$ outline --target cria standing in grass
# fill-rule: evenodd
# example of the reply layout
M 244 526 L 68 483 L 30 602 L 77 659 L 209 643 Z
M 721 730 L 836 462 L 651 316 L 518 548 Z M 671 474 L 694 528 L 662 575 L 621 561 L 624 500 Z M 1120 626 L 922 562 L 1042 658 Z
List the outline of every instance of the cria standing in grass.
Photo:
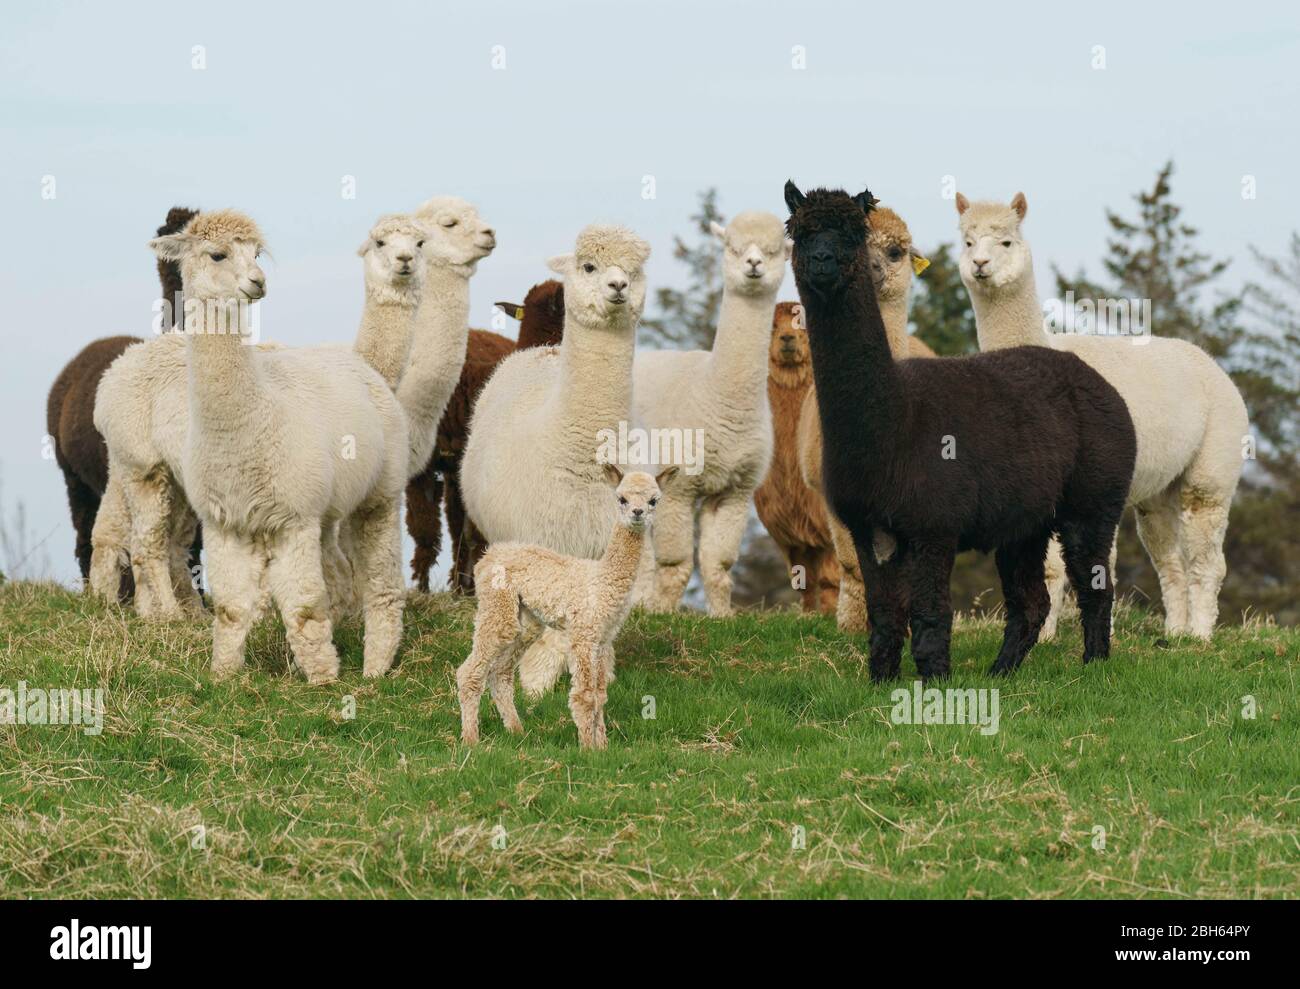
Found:
M 472 651 L 457 671 L 463 740 L 472 745 L 479 739 L 478 710 L 485 680 L 508 732 L 523 730 L 514 703 L 514 671 L 518 656 L 548 628 L 562 631 L 568 638 L 572 658 L 570 704 L 582 748 L 605 748 L 606 740 L 603 712 L 606 698 L 607 666 L 612 667 L 612 643 L 631 610 L 631 596 L 647 530 L 652 522 L 661 491 L 679 471 L 674 465 L 656 476 L 641 472 L 622 474 L 616 466 L 606 464 L 603 473 L 617 489 L 617 518 L 603 556 L 595 561 L 566 556 L 537 545 L 498 543 L 491 546 L 474 570 L 478 601 Z

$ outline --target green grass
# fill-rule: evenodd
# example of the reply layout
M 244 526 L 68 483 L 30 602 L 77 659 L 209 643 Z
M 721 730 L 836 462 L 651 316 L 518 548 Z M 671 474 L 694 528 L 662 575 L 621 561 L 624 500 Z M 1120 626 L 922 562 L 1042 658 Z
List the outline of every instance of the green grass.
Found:
M 1001 731 L 986 737 L 974 727 L 893 725 L 888 687 L 868 683 L 862 640 L 838 634 L 832 621 L 782 613 L 747 614 L 728 620 L 634 615 L 618 641 L 619 677 L 610 687 L 608 751 L 579 752 L 563 689 L 521 710 L 527 732 L 508 737 L 485 701 L 483 743 L 473 752 L 459 745 L 453 670 L 467 653 L 473 602 L 412 595 L 399 670 L 376 685 L 360 677 L 360 629 L 342 629 L 343 680 L 315 689 L 287 671 L 287 647 L 276 623 L 265 621 L 250 638 L 248 672 L 218 686 L 206 674 L 210 635 L 205 623 L 150 624 L 49 585 L 0 585 L 0 686 L 104 688 L 106 726 L 97 737 L 70 726 L 0 725 L 0 894 L 9 897 L 529 897 L 1294 897 L 1300 894 L 1300 633 L 1259 623 L 1220 630 L 1212 644 L 1163 641 L 1155 618 L 1122 612 L 1111 661 L 1083 668 L 1077 627 L 1032 653 L 1018 675 L 1003 682 L 985 677 L 1001 633 L 990 621 L 961 622 L 954 637 L 953 685 L 1001 688 Z M 1256 698 L 1257 718 L 1242 717 L 1244 695 Z M 806 848 L 791 848 L 796 825 L 806 832 Z M 655 698 L 656 718 L 641 717 L 646 696 Z M 1105 829 L 1105 849 L 1093 848 L 1097 826 Z M 355 718 L 343 716 L 346 697 L 355 697 Z

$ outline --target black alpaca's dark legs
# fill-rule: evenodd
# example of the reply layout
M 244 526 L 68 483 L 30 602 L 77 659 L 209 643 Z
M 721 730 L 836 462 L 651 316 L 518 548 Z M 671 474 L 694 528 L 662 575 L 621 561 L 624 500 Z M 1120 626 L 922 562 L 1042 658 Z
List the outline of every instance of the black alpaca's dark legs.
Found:
M 863 578 L 870 627 L 869 644 L 869 668 L 872 681 L 879 682 L 897 677 L 900 671 L 902 648 L 908 620 L 908 589 L 900 559 L 902 546 L 896 551 L 894 557 L 882 564 L 876 562 L 869 533 L 865 541 L 854 539 Z
M 100 502 L 100 495 L 86 484 L 69 467 L 62 467 L 65 480 L 71 517 L 76 534 L 75 553 L 84 584 L 88 579 L 92 552 L 92 533 Z
M 452 559 L 450 589 L 467 594 L 474 593 L 473 569 L 477 561 L 474 557 L 473 549 L 475 532 L 465 510 L 459 486 L 458 473 L 448 471 L 445 479 L 446 485 L 445 501 L 448 529 L 452 539 Z
M 904 558 L 910 602 L 911 651 L 919 674 L 925 680 L 947 677 L 950 671 L 950 643 L 953 617 L 950 598 L 950 577 L 955 555 L 955 547 L 949 545 L 911 544 Z
M 1084 663 L 1109 657 L 1111 616 L 1114 594 L 1112 578 L 1109 568 L 1109 557 L 1116 527 L 1089 522 L 1062 525 L 1061 538 L 1067 574 L 1079 604 L 1084 641 Z
M 1044 565 L 1049 536 L 1045 534 L 1039 537 L 999 547 L 995 557 L 1002 586 L 1007 617 L 1002 645 L 990 672 L 994 674 L 1007 674 L 1017 669 L 1037 640 L 1050 609 L 1050 600 L 1045 581 Z
M 419 590 L 427 593 L 429 589 L 429 573 L 440 551 L 441 543 L 441 506 L 443 491 L 442 481 L 437 471 L 430 467 L 408 483 L 406 490 L 406 526 L 416 545 L 411 564 L 412 576 Z

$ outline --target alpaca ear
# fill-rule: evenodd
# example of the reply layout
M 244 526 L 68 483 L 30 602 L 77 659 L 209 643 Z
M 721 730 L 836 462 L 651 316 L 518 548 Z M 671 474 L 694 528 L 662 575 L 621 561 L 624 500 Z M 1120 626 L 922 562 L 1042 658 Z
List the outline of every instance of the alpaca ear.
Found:
M 186 254 L 192 238 L 184 233 L 176 233 L 152 239 L 149 243 L 150 248 L 160 260 L 179 262 Z
M 371 247 L 372 239 L 367 238 L 360 246 L 357 250 L 357 255 L 360 257 L 364 257 Z
M 547 260 L 547 266 L 551 271 L 562 275 L 566 273 L 570 267 L 574 258 L 573 254 L 555 255 Z
M 784 256 L 787 261 L 791 258 L 794 246 L 794 242 L 790 237 L 785 238 L 783 243 L 784 249 Z
M 709 228 L 713 236 L 721 243 L 725 245 L 726 241 L 726 232 L 725 227 L 715 221 L 710 221 Z
M 1027 214 L 1027 200 L 1023 192 L 1017 192 L 1010 203 L 1011 207 L 1018 215 L 1022 222 Z
M 799 210 L 806 202 L 806 197 L 797 187 L 792 180 L 788 180 L 784 188 L 784 199 L 788 209 L 793 214 Z
M 853 197 L 853 201 L 863 210 L 864 214 L 869 214 L 879 200 L 872 195 L 869 190 L 864 189 L 863 192 Z
M 617 465 L 610 463 L 606 463 L 602 465 L 604 474 L 609 483 L 616 488 L 621 484 L 624 475 Z
M 509 302 L 497 302 L 493 305 L 508 316 L 520 321 L 524 318 L 525 306 Z
M 955 196 L 956 209 L 959 215 L 963 214 L 969 209 L 970 204 L 967 198 L 959 192 Z
M 661 491 L 675 479 L 679 472 L 679 467 L 675 465 L 666 468 L 656 476 L 656 481 Z

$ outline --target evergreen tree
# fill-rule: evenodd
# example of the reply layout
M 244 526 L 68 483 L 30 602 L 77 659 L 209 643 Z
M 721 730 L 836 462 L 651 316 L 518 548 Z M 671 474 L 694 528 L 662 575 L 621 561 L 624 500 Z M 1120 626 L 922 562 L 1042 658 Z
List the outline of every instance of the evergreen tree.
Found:
M 930 264 L 913 283 L 913 297 L 909 318 L 914 334 L 940 355 L 953 355 L 974 352 L 978 348 L 974 313 L 967 290 L 962 282 L 953 245 L 945 243 L 926 256 Z

